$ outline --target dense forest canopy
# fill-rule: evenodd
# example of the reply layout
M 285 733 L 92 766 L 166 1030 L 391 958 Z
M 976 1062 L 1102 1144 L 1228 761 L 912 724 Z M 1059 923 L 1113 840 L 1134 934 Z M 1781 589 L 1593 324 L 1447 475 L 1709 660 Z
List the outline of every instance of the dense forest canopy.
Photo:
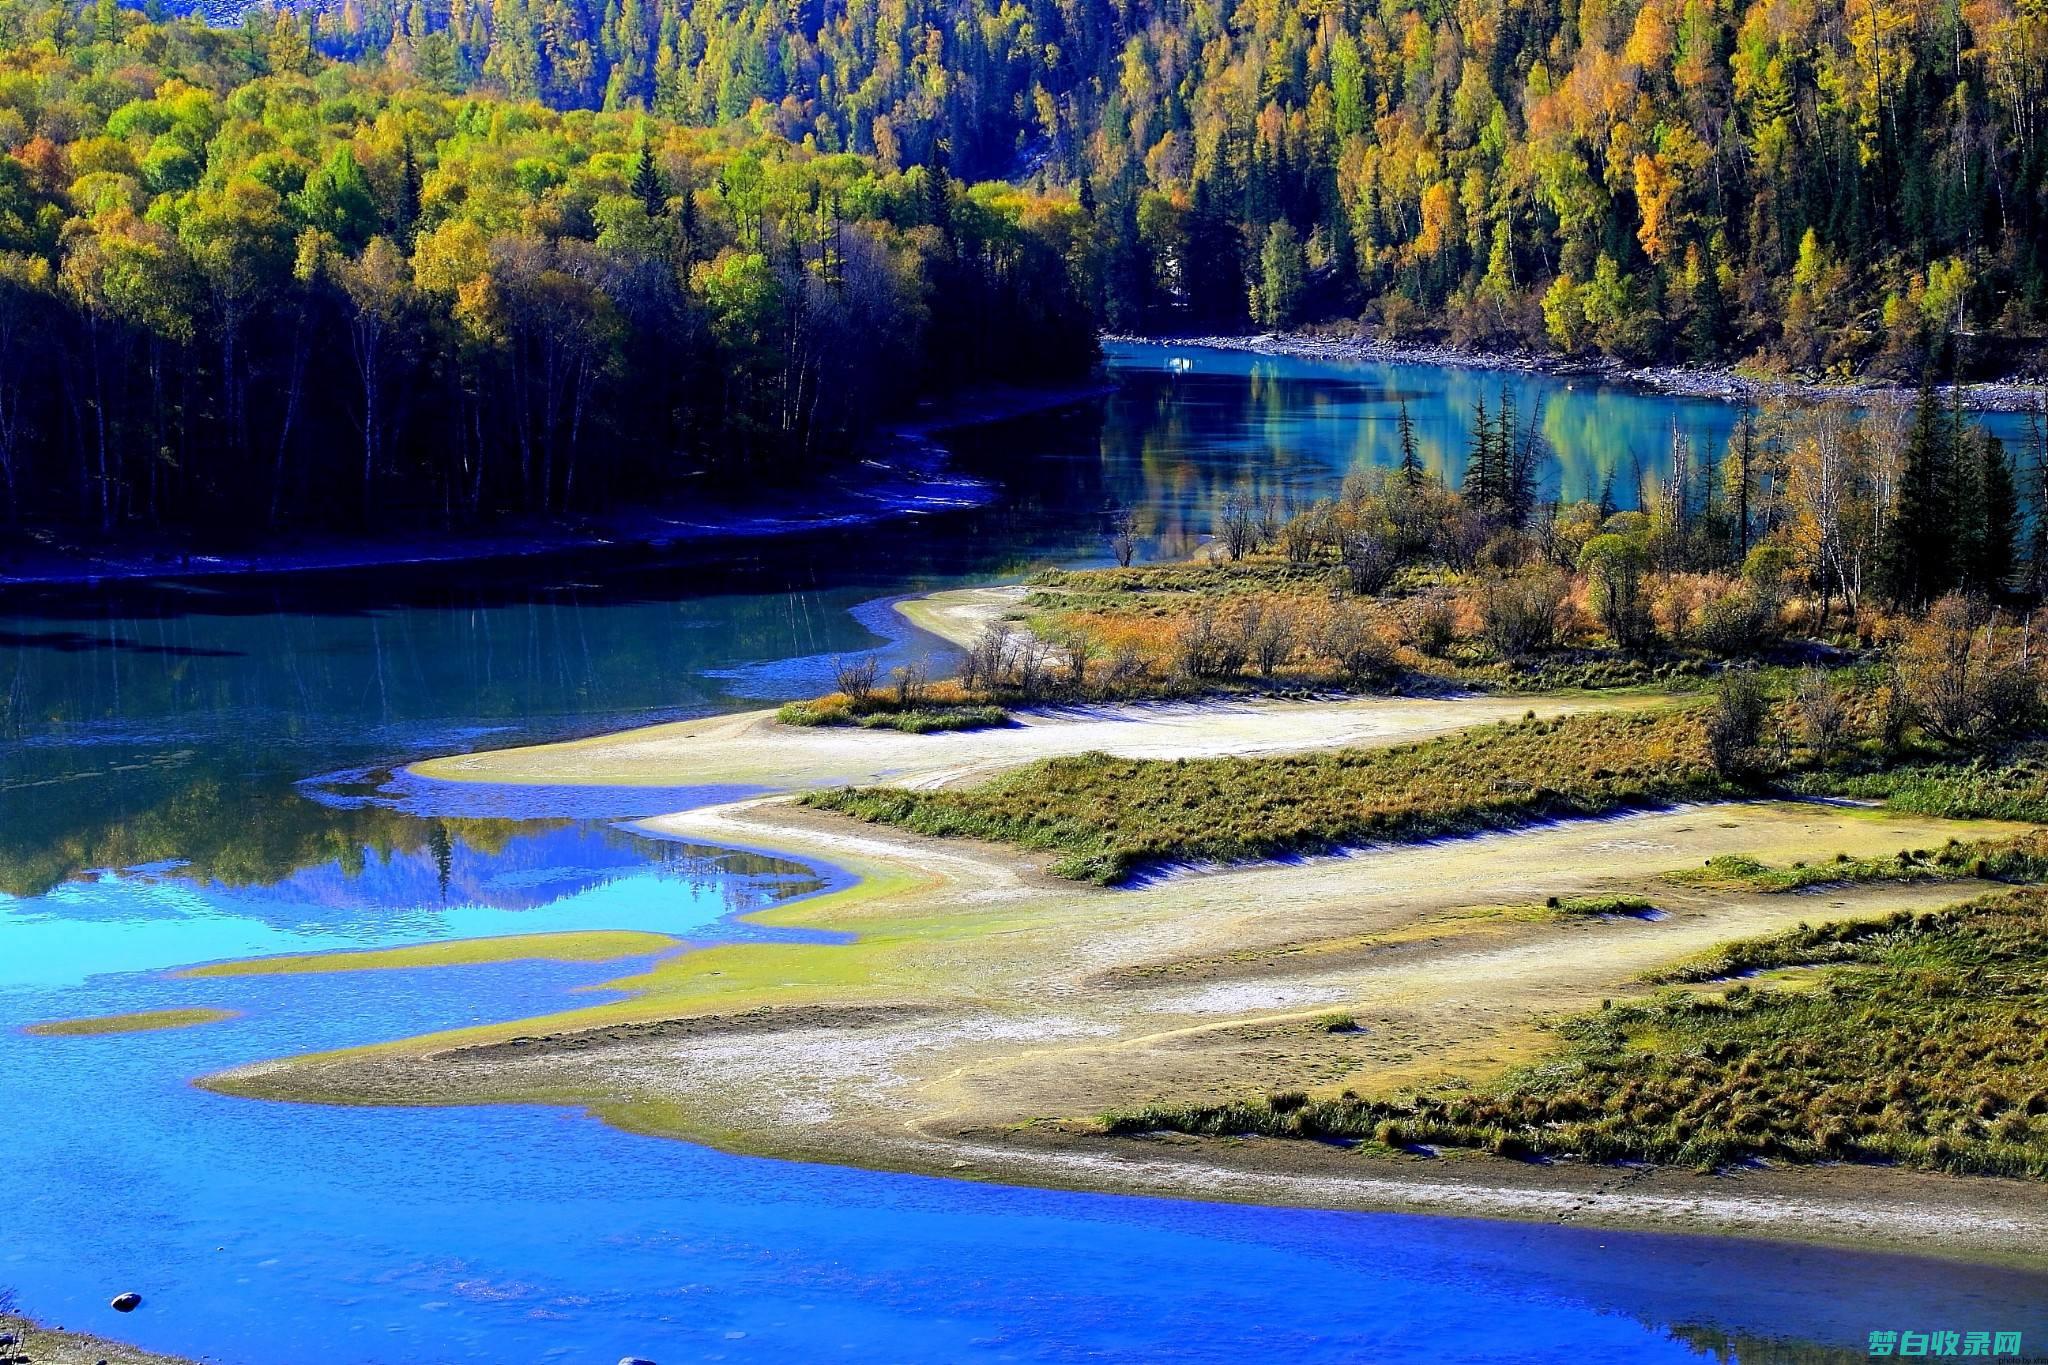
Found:
M 0 7 L 0 521 L 89 528 L 459 525 L 499 511 L 557 515 L 620 498 L 648 498 L 700 473 L 751 481 L 846 455 L 876 419 L 915 396 L 983 375 L 1058 379 L 1086 369 L 1094 353 L 1092 317 L 1065 270 L 1077 206 L 995 184 L 966 191 L 939 162 L 904 169 L 737 123 L 707 130 L 628 111 L 559 110 L 530 99 L 448 95 L 391 70 L 321 59 L 291 17 L 233 32 L 118 8 L 18 0 Z
M 390 62 L 445 90 L 480 83 L 566 107 L 645 107 L 699 125 L 745 118 L 766 130 L 911 166 L 943 144 L 972 176 L 1042 176 L 1107 210 L 1096 283 L 1112 327 L 1283 325 L 1363 313 L 1397 335 L 1425 329 L 1477 344 L 1533 342 L 1635 358 L 1727 359 L 1759 352 L 1799 369 L 1915 367 L 1945 334 L 2039 338 L 2048 305 L 2042 258 L 2048 169 L 2048 5 L 2035 0 L 1387 0 L 801 0 L 318 0 L 313 26 L 322 51 Z
M 2023 367 L 2048 335 L 2048 0 L 1475 0 L 1446 4 L 1189 0 L 318 0 L 291 8 L 205 9 L 227 29 L 98 0 L 0 0 L 0 516 L 81 525 L 384 523 L 394 507 L 449 525 L 508 510 L 556 515 L 714 471 L 746 478 L 847 453 L 880 412 L 966 379 L 1064 377 L 1087 365 L 1094 332 L 1296 326 L 1359 318 L 1382 334 L 1654 360 L 1764 363 L 1805 373 Z

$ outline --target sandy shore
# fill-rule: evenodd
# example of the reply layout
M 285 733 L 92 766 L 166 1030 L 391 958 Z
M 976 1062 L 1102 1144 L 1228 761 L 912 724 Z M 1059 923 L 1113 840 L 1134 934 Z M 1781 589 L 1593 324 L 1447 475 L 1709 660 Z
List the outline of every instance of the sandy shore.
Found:
M 412 765 L 415 774 L 442 781 L 603 786 L 741 785 L 787 789 L 882 782 L 929 785 L 967 780 L 1043 758 L 1098 750 L 1126 757 L 1164 759 L 1410 742 L 1480 723 L 1518 718 L 1532 710 L 1545 718 L 1622 703 L 1553 698 L 1467 697 L 1127 704 L 1022 712 L 1013 726 L 916 736 L 885 729 L 786 726 L 769 710 L 687 721 L 558 744 L 453 756 Z M 1662 699 L 1640 698 L 1625 704 L 1653 706 Z
M 858 875 L 847 889 L 756 915 L 760 923 L 840 930 L 851 943 L 752 942 L 681 952 L 616 985 L 631 998 L 539 1019 L 237 1069 L 205 1083 L 230 1093 L 283 1099 L 380 1104 L 542 1102 L 576 1105 L 620 1126 L 792 1158 L 1030 1183 L 1242 1200 L 1666 1227 L 1893 1247 L 1979 1258 L 2048 1258 L 2048 1190 L 2036 1184 L 1833 1168 L 1747 1171 L 1731 1177 L 1487 1159 L 1368 1158 L 1331 1148 L 1267 1141 L 1103 1138 L 1095 1117 L 1118 1105 L 1231 1098 L 1264 1088 L 1380 1093 L 1489 1073 L 1542 1053 L 1542 1018 L 1642 992 L 1641 973 L 1725 940 L 1811 921 L 1942 905 L 1982 889 L 1969 884 L 1880 884 L 1779 895 L 1672 885 L 1661 874 L 1728 852 L 1785 862 L 2013 832 L 2012 825 L 1942 821 L 1819 804 L 1762 802 L 1650 812 L 1327 858 L 1192 872 L 1116 891 L 1053 879 L 1029 852 L 914 836 L 760 798 L 660 818 L 651 825 L 676 837 L 829 862 Z M 422 765 L 431 773 L 495 781 L 810 784 L 842 780 L 953 781 L 1053 752 L 1210 753 L 1402 740 L 1529 709 L 1527 700 L 1482 698 L 1166 708 L 1043 718 L 1011 730 L 923 738 L 884 731 L 768 731 L 760 716 L 693 723 L 566 745 Z M 1546 896 L 1641 894 L 1662 917 L 1562 921 L 1540 911 Z M 1353 1015 L 1358 1029 L 1334 1033 L 1315 1021 L 1333 1010 Z
M 972 648 L 991 623 L 1026 615 L 1025 603 L 1032 590 L 1025 585 L 1004 585 L 942 591 L 906 599 L 895 604 L 895 610 L 917 627 L 961 649 Z M 1021 624 L 1012 627 L 1022 633 Z
M 1127 757 L 1164 759 L 1269 753 L 1407 742 L 1530 713 L 1546 718 L 1587 710 L 1662 705 L 1664 698 L 1467 696 L 1443 698 L 1341 698 L 1309 702 L 1260 700 L 1093 705 L 1020 712 L 1012 726 L 924 735 L 849 727 L 793 727 L 779 723 L 772 709 L 683 721 L 561 743 L 433 758 L 410 766 L 420 776 L 440 781 L 603 786 L 734 785 L 788 790 L 883 781 L 925 786 L 965 781 L 1041 759 L 1096 750 Z M 991 622 L 1017 612 L 1027 590 L 1015 587 L 957 589 L 899 603 L 896 609 L 916 626 L 957 645 L 971 644 Z

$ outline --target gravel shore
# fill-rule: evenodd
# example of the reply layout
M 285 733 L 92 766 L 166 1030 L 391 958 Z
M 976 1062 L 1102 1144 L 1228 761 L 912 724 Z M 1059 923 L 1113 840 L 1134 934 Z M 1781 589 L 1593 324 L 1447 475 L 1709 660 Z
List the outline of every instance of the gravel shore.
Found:
M 1812 400 L 1840 399 L 1865 404 L 1915 401 L 1918 390 L 1883 380 L 1818 381 L 1750 373 L 1734 369 L 1667 366 L 1632 366 L 1610 358 L 1584 359 L 1537 351 L 1475 351 L 1439 344 L 1391 343 L 1356 334 L 1266 334 L 1243 336 L 1105 336 L 1105 343 L 1153 343 L 1322 360 L 1449 366 L 1590 378 L 1607 383 L 1631 385 L 1676 396 L 1710 398 L 1731 401 L 1797 398 Z M 2021 412 L 2039 409 L 2048 399 L 2048 376 L 2017 375 L 2001 380 L 1960 385 L 1962 405 L 1978 411 Z M 1953 386 L 1939 386 L 1938 392 L 1947 402 Z

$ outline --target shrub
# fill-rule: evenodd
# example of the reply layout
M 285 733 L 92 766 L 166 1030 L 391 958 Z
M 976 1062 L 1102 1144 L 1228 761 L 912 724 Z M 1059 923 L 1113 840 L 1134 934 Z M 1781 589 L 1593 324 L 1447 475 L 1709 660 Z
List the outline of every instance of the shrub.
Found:
M 1279 543 L 1289 563 L 1300 565 L 1312 563 L 1322 552 L 1325 546 L 1335 543 L 1339 540 L 1334 507 L 1326 498 L 1291 516 L 1280 528 Z
M 1715 655 L 1725 657 L 1755 654 L 1775 641 L 1779 604 L 1763 595 L 1752 586 L 1745 584 L 1721 592 L 1707 599 L 1700 610 L 1695 627 L 1695 638 L 1700 647 Z
M 1102 687 L 1113 693 L 1131 690 L 1140 686 L 1147 680 L 1149 672 L 1144 653 L 1134 645 L 1126 643 L 1117 645 L 1111 650 L 1102 677 Z
M 1093 637 L 1082 631 L 1068 631 L 1060 638 L 1059 647 L 1066 660 L 1069 686 L 1077 692 L 1085 688 L 1090 664 L 1100 651 Z
M 1849 718 L 1848 709 L 1842 693 L 1824 670 L 1810 666 L 1801 670 L 1794 694 L 1794 707 L 1803 739 L 1817 764 L 1825 765 L 1833 761 L 1843 745 Z
M 869 653 L 846 662 L 837 657 L 833 660 L 836 690 L 845 696 L 857 707 L 865 703 L 873 693 L 879 673 L 880 661 L 878 656 Z
M 1423 652 L 1433 657 L 1442 657 L 1457 638 L 1459 607 L 1457 597 L 1440 587 L 1424 594 L 1416 603 L 1414 617 L 1414 631 L 1416 642 Z
M 1008 623 L 997 621 L 988 624 L 966 652 L 959 669 L 959 679 L 963 688 L 970 691 L 999 686 L 1005 682 L 1009 674 L 1014 647 L 1014 633 Z
M 1568 580 L 1560 573 L 1545 571 L 1501 579 L 1489 579 L 1481 586 L 1480 603 L 1482 633 L 1489 646 L 1504 657 L 1519 658 L 1551 648 L 1557 641 L 1560 615 L 1568 594 Z
M 1390 536 L 1377 529 L 1360 529 L 1347 534 L 1343 542 L 1342 562 L 1351 591 L 1356 595 L 1371 596 L 1383 592 L 1392 581 L 1400 563 L 1400 555 Z
M 1038 698 L 1046 689 L 1054 650 L 1049 641 L 1033 636 L 1023 638 L 1012 652 L 1012 672 L 1015 685 L 1026 698 Z
M 1654 640 L 1654 629 L 1645 591 L 1650 559 L 1643 537 L 1607 532 L 1590 539 L 1580 554 L 1579 568 L 1587 577 L 1594 612 L 1616 645 L 1625 650 L 1641 650 Z
M 1132 509 L 1118 505 L 1113 505 L 1107 515 L 1106 538 L 1111 552 L 1119 567 L 1128 568 L 1132 562 L 1138 542 L 1138 527 L 1136 515 Z
M 1477 561 L 1485 569 L 1504 574 L 1518 571 L 1540 556 L 1539 547 L 1533 539 L 1521 531 L 1510 528 L 1496 532 L 1482 545 Z
M 1667 574 L 1657 578 L 1651 592 L 1653 622 L 1674 647 L 1683 647 L 1693 642 L 1697 624 L 1707 602 L 1714 593 L 1716 580 L 1708 576 L 1691 574 Z
M 1757 765 L 1757 750 L 1769 703 L 1754 672 L 1746 669 L 1730 669 L 1723 672 L 1714 691 L 1714 705 L 1708 715 L 1706 730 L 1709 755 L 1715 770 L 1725 777 L 1738 776 L 1753 771 Z
M 1241 560 L 1256 548 L 1260 520 L 1258 508 L 1253 498 L 1243 490 L 1233 490 L 1223 497 L 1217 507 L 1215 535 L 1232 561 Z
M 1398 665 L 1398 650 L 1392 633 L 1370 609 L 1351 603 L 1341 603 L 1334 606 L 1324 621 L 1317 643 L 1318 651 L 1330 659 L 1353 687 L 1392 676 Z
M 1228 678 L 1241 671 L 1251 650 L 1247 618 L 1242 606 L 1220 612 L 1214 603 L 1205 601 L 1195 615 L 1182 625 L 1175 642 L 1175 671 L 1185 678 L 1200 680 Z
M 1291 606 L 1282 600 L 1273 599 L 1258 607 L 1256 620 L 1249 639 L 1249 649 L 1262 677 L 1270 679 L 1279 667 L 1287 662 L 1296 649 L 1299 635 Z
M 1897 680 L 1925 729 L 1951 743 L 1970 743 L 2018 728 L 2038 707 L 2035 679 L 2015 658 L 2001 654 L 1989 609 L 1982 599 L 1952 593 L 1933 604 L 1922 621 L 1909 628 L 1896 653 Z

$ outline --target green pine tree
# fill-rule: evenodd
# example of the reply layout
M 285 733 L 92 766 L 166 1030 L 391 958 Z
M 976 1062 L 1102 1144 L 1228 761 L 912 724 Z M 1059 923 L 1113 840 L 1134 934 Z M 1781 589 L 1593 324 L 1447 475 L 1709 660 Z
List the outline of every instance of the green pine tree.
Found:
M 668 211 L 667 190 L 653 153 L 649 136 L 643 128 L 640 139 L 638 155 L 632 189 L 635 196 L 639 198 L 650 218 L 663 217 Z
M 1970 575 L 1971 587 L 1993 595 L 2004 590 L 2015 568 L 2020 513 L 2013 469 L 2003 442 L 1996 435 L 1979 430 L 1972 443 L 1975 448 L 1977 471 L 1974 483 L 1979 521 L 1973 539 L 1974 561 Z
M 1901 605 L 1923 605 L 1954 586 L 1954 565 L 1950 550 L 1955 526 L 1951 503 L 1950 428 L 1930 382 L 1924 383 L 1913 427 L 1910 432 L 1894 508 L 1886 529 L 1881 578 L 1886 595 Z
M 1399 467 L 1406 483 L 1412 487 L 1421 484 L 1424 473 L 1416 440 L 1413 420 L 1405 400 L 1400 403 L 1397 420 L 1399 437 L 1400 461 Z

